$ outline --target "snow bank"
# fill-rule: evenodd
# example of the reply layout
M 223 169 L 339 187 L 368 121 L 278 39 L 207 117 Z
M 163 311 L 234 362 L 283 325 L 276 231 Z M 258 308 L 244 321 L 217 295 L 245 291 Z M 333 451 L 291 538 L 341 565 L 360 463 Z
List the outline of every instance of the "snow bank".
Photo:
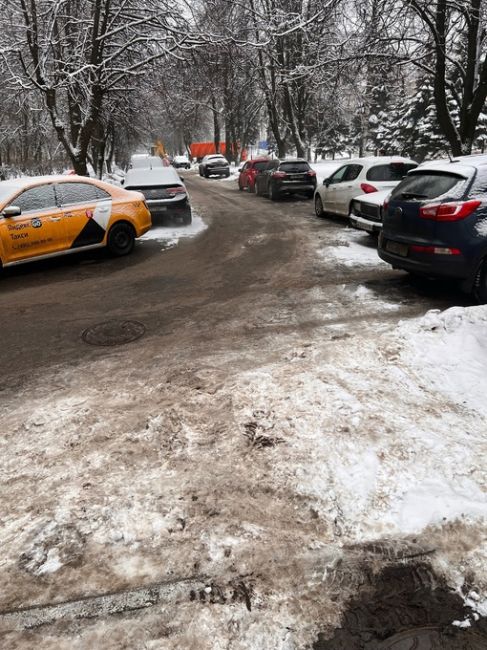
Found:
M 166 248 L 173 247 L 183 238 L 194 237 L 204 231 L 208 227 L 199 215 L 193 214 L 192 224 L 186 226 L 182 225 L 159 226 L 151 228 L 146 234 L 141 237 L 139 241 L 155 240 L 164 243 Z
M 458 404 L 477 411 L 487 417 L 487 306 L 465 307 L 454 307 L 441 313 L 437 310 L 429 311 L 421 320 L 401 323 L 399 335 L 406 345 L 402 358 L 417 369 L 426 382 Z
M 326 246 L 320 250 L 320 255 L 325 258 L 333 258 L 342 265 L 347 267 L 364 266 L 389 266 L 378 257 L 376 241 L 366 234 L 350 229 L 345 231 L 342 239 L 338 245 Z

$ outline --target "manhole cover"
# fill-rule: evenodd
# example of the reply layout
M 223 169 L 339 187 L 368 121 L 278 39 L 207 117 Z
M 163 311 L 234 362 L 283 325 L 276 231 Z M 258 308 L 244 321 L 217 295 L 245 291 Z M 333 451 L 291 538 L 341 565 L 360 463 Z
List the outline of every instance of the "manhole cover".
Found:
M 91 345 L 104 346 L 114 346 L 126 344 L 140 338 L 145 332 L 145 327 L 142 323 L 135 321 L 110 320 L 90 327 L 83 331 L 82 336 L 83 341 Z
M 444 647 L 442 644 L 440 635 L 437 630 L 429 628 L 409 630 L 395 635 L 385 641 L 379 646 L 380 650 L 438 650 Z

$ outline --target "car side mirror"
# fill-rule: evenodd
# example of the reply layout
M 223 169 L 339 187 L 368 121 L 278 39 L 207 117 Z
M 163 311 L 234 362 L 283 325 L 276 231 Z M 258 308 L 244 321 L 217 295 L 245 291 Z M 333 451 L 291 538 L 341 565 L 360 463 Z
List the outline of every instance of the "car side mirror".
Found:
M 13 205 L 9 205 L 11 206 L 8 206 L 2 211 L 2 215 L 9 218 L 21 215 L 21 209 L 20 207 Z

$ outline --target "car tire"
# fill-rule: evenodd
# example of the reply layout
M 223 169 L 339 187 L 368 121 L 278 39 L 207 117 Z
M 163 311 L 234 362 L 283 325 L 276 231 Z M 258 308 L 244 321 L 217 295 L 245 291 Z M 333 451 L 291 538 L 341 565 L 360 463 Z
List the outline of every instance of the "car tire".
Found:
M 255 196 L 260 196 L 260 192 L 259 191 L 257 182 L 255 182 L 254 185 L 254 192 Z
M 480 304 L 487 304 L 487 258 L 482 261 L 482 262 L 477 273 L 472 293 L 476 301 Z
M 312 199 L 314 195 L 314 191 L 311 191 L 306 193 L 306 198 L 308 199 Z
M 229 171 L 225 173 L 224 176 L 225 178 L 229 178 L 230 176 L 230 171 Z
M 208 179 L 210 175 L 208 171 L 205 170 L 204 175 L 204 177 Z
M 279 198 L 279 192 L 278 194 L 271 183 L 269 186 L 269 199 L 272 201 L 277 201 Z
M 122 223 L 117 223 L 113 225 L 108 234 L 107 241 L 107 247 L 110 253 L 114 256 L 119 257 L 127 255 L 131 253 L 134 247 L 135 241 L 135 233 L 134 228 L 129 224 L 124 222 Z
M 315 214 L 318 218 L 322 218 L 325 216 L 325 212 L 324 212 L 322 200 L 319 194 L 316 194 L 314 203 L 315 209 Z
M 191 210 L 187 210 L 189 211 L 187 212 L 183 215 L 182 220 L 183 225 L 190 225 L 192 222 L 192 215 Z
M 243 191 L 244 188 L 241 185 L 240 181 L 238 181 L 238 189 L 239 191 Z

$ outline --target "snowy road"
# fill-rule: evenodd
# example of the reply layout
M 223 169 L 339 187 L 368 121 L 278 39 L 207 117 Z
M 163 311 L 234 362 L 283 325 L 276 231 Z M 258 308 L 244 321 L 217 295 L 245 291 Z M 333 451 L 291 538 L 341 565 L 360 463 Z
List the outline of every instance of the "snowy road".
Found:
M 342 221 L 315 219 L 310 201 L 290 200 L 274 203 L 237 191 L 234 182 L 205 181 L 188 173 L 188 184 L 203 224 L 197 237 L 161 246 L 160 236 L 142 241 L 128 260 L 84 257 L 9 271 L 2 280 L 1 414 L 3 423 L 1 479 L 0 646 L 11 648 L 113 648 L 267 650 L 408 649 L 406 634 L 422 647 L 485 648 L 487 627 L 478 614 L 487 614 L 485 413 L 478 409 L 484 379 L 483 344 L 487 314 L 477 308 L 419 319 L 429 310 L 469 304 L 465 297 L 449 288 L 426 282 L 412 284 L 378 260 L 371 237 L 348 230 Z M 146 327 L 145 337 L 121 347 L 88 347 L 80 337 L 88 326 L 116 319 L 137 321 Z M 448 350 L 465 350 L 467 363 L 475 358 L 475 392 L 466 399 L 468 377 L 448 356 Z M 457 394 L 452 378 L 458 375 L 463 383 Z

